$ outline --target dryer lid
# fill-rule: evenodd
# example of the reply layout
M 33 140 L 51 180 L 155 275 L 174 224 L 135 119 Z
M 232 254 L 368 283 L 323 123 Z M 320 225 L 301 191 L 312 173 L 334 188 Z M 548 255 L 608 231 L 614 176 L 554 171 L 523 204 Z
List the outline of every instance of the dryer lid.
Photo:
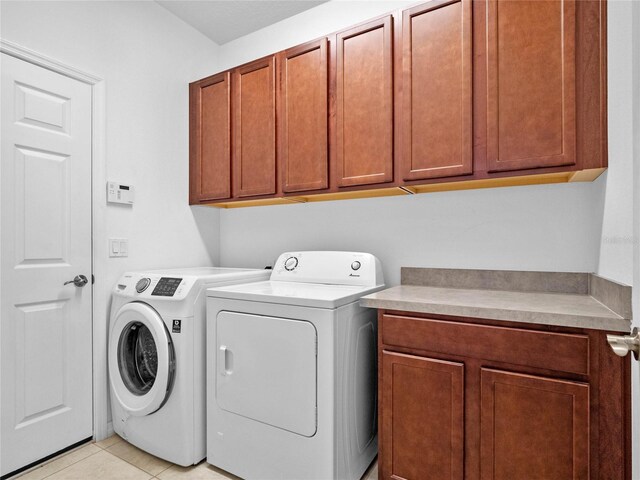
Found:
M 212 297 L 301 306 L 330 309 L 334 309 L 356 301 L 361 297 L 384 288 L 384 286 L 370 287 L 343 285 L 334 285 L 273 281 L 265 281 L 248 284 L 219 287 L 207 289 L 207 296 Z

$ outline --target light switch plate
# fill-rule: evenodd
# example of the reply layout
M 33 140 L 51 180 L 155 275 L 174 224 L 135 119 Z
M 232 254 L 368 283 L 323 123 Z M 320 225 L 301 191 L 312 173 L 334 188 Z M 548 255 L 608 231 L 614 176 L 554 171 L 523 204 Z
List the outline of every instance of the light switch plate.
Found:
M 114 238 L 109 238 L 109 257 L 128 257 L 128 239 Z

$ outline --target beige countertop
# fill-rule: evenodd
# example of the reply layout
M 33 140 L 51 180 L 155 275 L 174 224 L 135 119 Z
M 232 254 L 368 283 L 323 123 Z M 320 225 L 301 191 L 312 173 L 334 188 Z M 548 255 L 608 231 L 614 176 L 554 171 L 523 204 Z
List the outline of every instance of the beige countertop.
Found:
M 628 332 L 630 328 L 630 319 L 622 317 L 588 294 L 555 293 L 437 287 L 413 285 L 401 285 L 365 296 L 359 301 L 362 306 L 382 309 L 508 321 L 624 332 Z

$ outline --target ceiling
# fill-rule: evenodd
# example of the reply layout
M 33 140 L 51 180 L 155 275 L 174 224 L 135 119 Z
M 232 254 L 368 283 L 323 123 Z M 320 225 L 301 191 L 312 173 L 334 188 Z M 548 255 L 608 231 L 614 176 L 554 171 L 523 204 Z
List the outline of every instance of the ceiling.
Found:
M 159 4 L 184 21 L 220 45 L 250 33 L 328 1 L 294 0 L 277 1 L 273 0 L 252 1 L 246 0 L 228 0 L 224 1 L 208 0 L 155 0 Z

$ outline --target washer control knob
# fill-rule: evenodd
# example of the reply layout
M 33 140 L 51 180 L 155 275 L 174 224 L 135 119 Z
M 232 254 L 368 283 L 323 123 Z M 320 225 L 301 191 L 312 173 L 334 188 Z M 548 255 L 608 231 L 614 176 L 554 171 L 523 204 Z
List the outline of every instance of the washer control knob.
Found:
M 297 267 L 298 263 L 298 259 L 295 257 L 290 257 L 285 260 L 284 265 L 284 266 L 287 271 L 291 271 L 295 269 Z
M 361 265 L 361 262 L 357 261 L 354 261 L 351 265 L 352 270 L 356 271 L 360 269 Z
M 136 283 L 136 287 L 135 287 L 137 292 L 140 293 L 144 292 L 149 286 L 151 282 L 152 281 L 148 278 L 142 278 Z

